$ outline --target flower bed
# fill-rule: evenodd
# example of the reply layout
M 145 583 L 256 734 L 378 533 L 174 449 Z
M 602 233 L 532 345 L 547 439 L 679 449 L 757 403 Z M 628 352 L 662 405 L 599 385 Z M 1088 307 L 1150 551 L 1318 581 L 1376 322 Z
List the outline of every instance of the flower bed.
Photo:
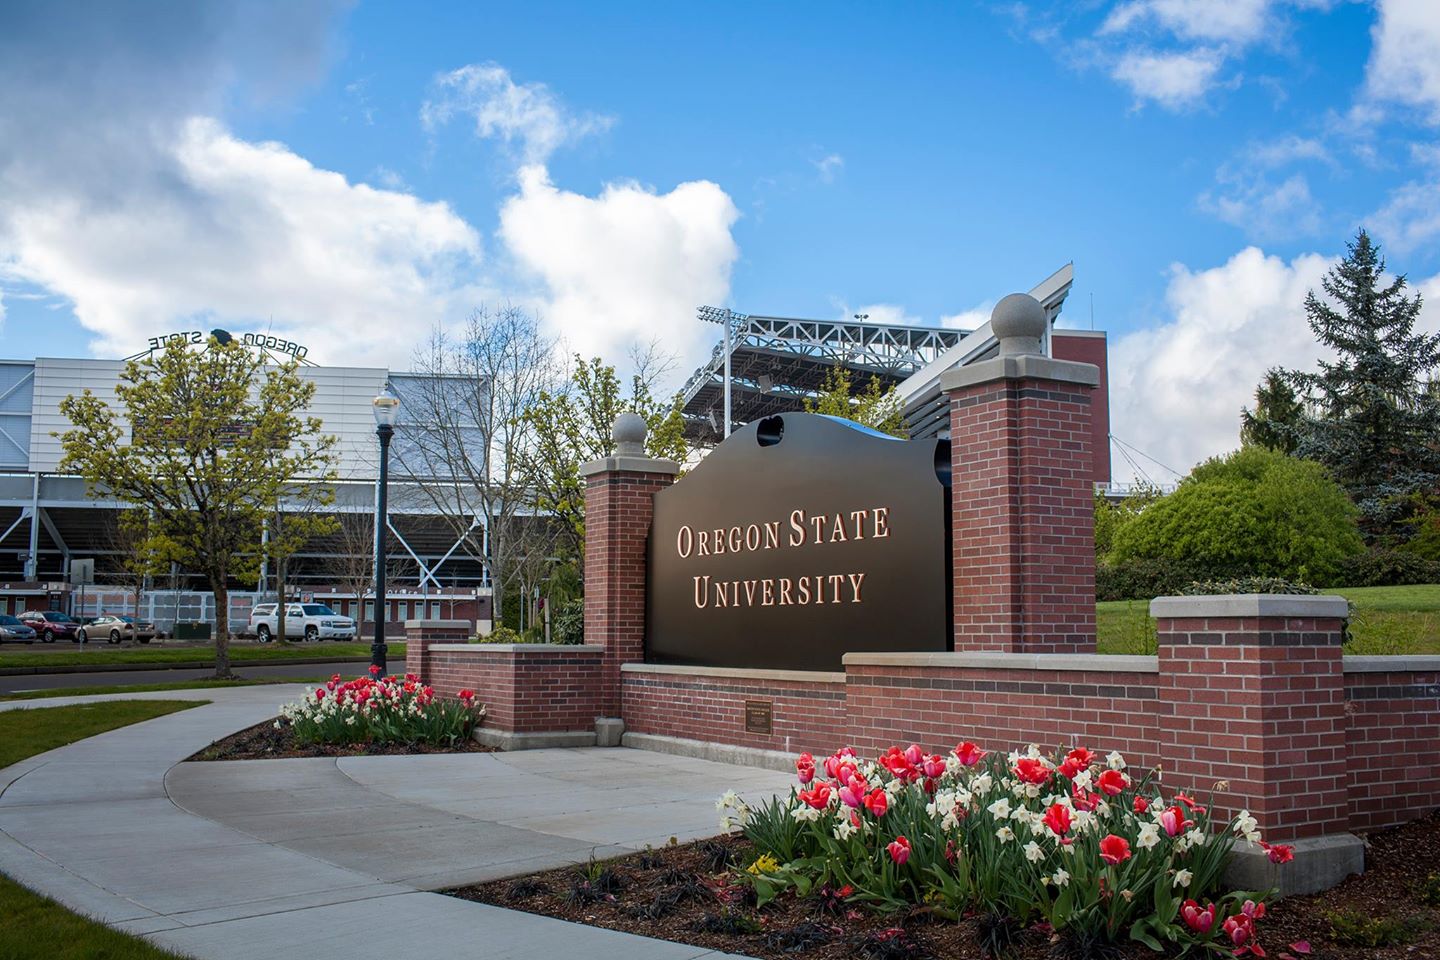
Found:
M 1084 747 L 1054 758 L 1035 748 L 1003 757 L 963 742 L 948 756 L 926 754 L 918 747 L 892 748 L 873 762 L 846 748 L 819 763 L 805 753 L 796 762 L 799 784 L 789 797 L 750 807 L 730 793 L 719 800 L 723 827 L 739 826 L 759 853 L 746 874 L 760 906 L 782 895 L 810 896 L 819 891 L 840 891 L 848 902 L 893 915 L 920 907 L 955 920 L 970 913 L 985 917 L 986 952 L 1002 953 L 1018 932 L 1040 923 L 1083 954 L 1100 945 L 1136 941 L 1156 950 L 1198 949 L 1264 957 L 1254 925 L 1265 914 L 1264 892 L 1226 891 L 1221 881 L 1233 844 L 1240 839 L 1260 844 L 1278 864 L 1291 859 L 1290 847 L 1263 843 L 1253 818 L 1244 812 L 1225 822 L 1212 822 L 1206 805 L 1182 793 L 1166 798 L 1147 772 L 1134 776 L 1118 752 L 1103 758 Z
M 370 667 L 371 676 L 343 682 L 338 674 L 323 686 L 308 690 L 297 702 L 283 706 L 274 728 L 290 727 L 299 744 L 425 744 L 431 746 L 448 746 L 469 740 L 474 729 L 484 718 L 485 708 L 476 702 L 473 692 L 461 689 L 455 701 L 437 697 L 432 687 L 425 685 L 414 675 L 379 677 L 379 667 Z

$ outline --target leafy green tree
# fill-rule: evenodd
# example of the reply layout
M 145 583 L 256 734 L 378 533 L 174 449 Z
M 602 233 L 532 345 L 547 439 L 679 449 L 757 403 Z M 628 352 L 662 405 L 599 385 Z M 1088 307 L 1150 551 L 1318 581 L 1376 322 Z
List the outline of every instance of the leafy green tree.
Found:
M 522 415 L 533 429 L 533 441 L 527 460 L 539 509 L 560 519 L 565 533 L 559 551 L 576 561 L 584 554 L 584 484 L 578 470 L 583 463 L 611 456 L 616 449 L 611 430 L 618 414 L 629 411 L 641 415 L 647 422 L 646 451 L 649 456 L 684 462 L 688 453 L 679 397 L 666 401 L 654 397 L 653 384 L 659 371 L 642 357 L 629 382 L 628 395 L 615 367 L 597 357 L 587 360 L 577 355 L 568 379 L 557 389 L 542 391 L 537 402 Z
M 1094 495 L 1095 548 L 1097 557 L 1102 557 L 1112 550 L 1117 532 L 1142 513 L 1144 509 L 1160 498 L 1161 494 L 1157 488 L 1148 485 L 1139 487 L 1118 502 L 1113 502 L 1102 492 L 1097 490 Z
M 1359 506 L 1363 530 L 1369 538 L 1383 542 L 1401 536 L 1414 517 L 1415 494 L 1431 494 L 1440 486 L 1440 398 L 1431 382 L 1440 363 L 1440 334 L 1415 333 L 1422 297 L 1405 295 L 1407 283 L 1403 275 L 1389 279 L 1378 248 L 1363 229 L 1348 246 L 1347 256 L 1327 273 L 1322 286 L 1331 303 L 1310 292 L 1305 303 L 1308 322 L 1317 339 L 1339 355 L 1334 362 L 1320 362 L 1318 372 L 1284 371 L 1284 377 L 1306 401 L 1306 412 L 1297 425 L 1295 455 L 1323 463 Z
M 844 366 L 834 366 L 828 371 L 818 394 L 804 401 L 804 412 L 834 416 L 850 420 L 903 439 L 908 437 L 908 430 L 899 398 L 894 387 L 885 388 L 877 377 L 871 377 L 863 387 L 857 387 L 852 381 L 852 372 Z
M 1242 408 L 1242 421 L 1241 438 L 1243 443 L 1255 444 L 1287 454 L 1293 454 L 1298 443 L 1297 430 L 1304 414 L 1304 407 L 1280 369 L 1272 368 L 1266 372 L 1265 378 L 1255 391 L 1255 409 Z
M 1138 560 L 1169 560 L 1234 571 L 1237 575 L 1285 577 L 1320 584 L 1333 583 L 1343 560 L 1362 551 L 1363 544 L 1357 525 L 1358 510 L 1321 465 L 1257 446 L 1248 446 L 1225 457 L 1210 459 L 1197 466 L 1175 491 L 1157 500 L 1116 531 L 1108 559 L 1115 564 Z
M 332 469 L 334 438 L 320 434 L 321 422 L 304 414 L 315 392 L 314 383 L 300 378 L 294 365 L 266 366 L 264 355 L 238 344 L 211 338 L 202 350 L 176 344 L 126 364 L 111 403 L 87 391 L 63 399 L 60 409 L 73 426 L 61 435 L 65 456 L 60 467 L 85 477 L 90 496 L 115 498 L 145 510 L 142 548 L 159 562 L 182 564 L 205 576 L 213 592 L 216 606 L 216 677 L 230 677 L 229 587 L 232 578 L 253 578 L 258 574 L 260 524 L 303 478 L 328 478 Z
M 333 515 L 322 511 L 334 503 L 333 476 L 327 476 L 320 482 L 285 491 L 286 499 L 274 505 L 265 521 L 264 553 L 274 562 L 277 601 L 275 642 L 287 642 L 288 568 L 290 559 L 313 540 L 339 532 L 339 520 Z

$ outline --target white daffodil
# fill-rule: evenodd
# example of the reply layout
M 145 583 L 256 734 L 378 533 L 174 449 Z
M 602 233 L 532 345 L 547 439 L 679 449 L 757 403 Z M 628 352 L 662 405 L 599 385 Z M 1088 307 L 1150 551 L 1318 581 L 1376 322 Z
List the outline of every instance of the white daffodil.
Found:
M 1062 887 L 1067 886 L 1070 880 L 1070 874 L 1062 868 L 1055 872 L 1050 879 L 1052 883 L 1058 887 Z
M 982 796 L 990 792 L 993 787 L 993 778 L 991 774 L 987 772 L 975 778 L 971 783 L 971 787 L 974 794 Z
M 996 837 L 1003 843 L 1007 843 L 1015 839 L 1015 835 L 1012 829 L 1007 826 L 1003 826 L 996 830 Z
M 1189 842 L 1189 846 L 1194 847 L 1203 846 L 1208 839 L 1206 834 L 1197 828 L 1187 832 L 1186 837 Z
M 1044 859 L 1045 853 L 1036 841 L 1031 841 L 1024 846 L 1024 853 L 1028 861 L 1033 862 L 1038 862 Z
M 1182 869 L 1176 873 L 1173 882 L 1173 886 L 1178 887 L 1188 888 L 1193 880 L 1193 875 L 1191 871 L 1187 869 Z
M 990 814 L 997 819 L 1006 819 L 1010 817 L 1011 813 L 1011 806 L 1008 798 L 1001 798 L 988 806 L 987 809 Z
M 1126 768 L 1126 762 L 1121 754 L 1117 751 L 1112 751 L 1107 757 L 1107 764 L 1110 769 L 1117 770 L 1122 770 Z
M 1158 825 L 1151 823 L 1140 825 L 1137 841 L 1137 846 L 1142 849 L 1148 849 L 1157 845 L 1160 841 L 1160 835 Z

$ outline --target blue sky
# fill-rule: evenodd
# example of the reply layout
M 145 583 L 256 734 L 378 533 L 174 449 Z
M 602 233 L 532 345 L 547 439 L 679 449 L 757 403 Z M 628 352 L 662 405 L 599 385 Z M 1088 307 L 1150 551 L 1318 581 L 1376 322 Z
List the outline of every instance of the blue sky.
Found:
M 150 5 L 141 17 L 108 4 L 8 4 L 0 15 L 0 141 L 0 354 L 123 356 L 153 333 L 215 324 L 289 334 L 323 361 L 404 365 L 417 340 L 484 303 L 515 302 L 536 310 L 571 347 L 622 362 L 633 344 L 654 339 L 677 355 L 680 377 L 710 348 L 693 306 L 720 302 L 751 313 L 970 324 L 1004 293 L 1026 289 L 1071 259 L 1077 272 L 1065 322 L 1110 331 L 1114 432 L 1179 470 L 1234 443 L 1238 409 L 1267 365 L 1314 362 L 1300 302 L 1359 224 L 1372 228 L 1397 268 L 1440 296 L 1440 5 L 1424 0 L 1126 0 L 1064 3 L 771 4 L 525 3 Z

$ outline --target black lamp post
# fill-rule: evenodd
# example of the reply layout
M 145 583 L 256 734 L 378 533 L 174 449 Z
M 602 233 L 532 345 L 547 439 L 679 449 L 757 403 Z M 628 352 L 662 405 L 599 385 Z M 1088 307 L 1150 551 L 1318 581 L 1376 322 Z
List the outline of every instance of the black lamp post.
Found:
M 374 634 L 371 651 L 371 665 L 379 668 L 378 677 L 387 673 L 385 632 L 386 622 L 386 586 L 385 582 L 388 466 L 389 447 L 400 401 L 387 384 L 371 403 L 376 423 L 380 455 L 376 494 L 374 558 L 375 594 L 375 617 Z

